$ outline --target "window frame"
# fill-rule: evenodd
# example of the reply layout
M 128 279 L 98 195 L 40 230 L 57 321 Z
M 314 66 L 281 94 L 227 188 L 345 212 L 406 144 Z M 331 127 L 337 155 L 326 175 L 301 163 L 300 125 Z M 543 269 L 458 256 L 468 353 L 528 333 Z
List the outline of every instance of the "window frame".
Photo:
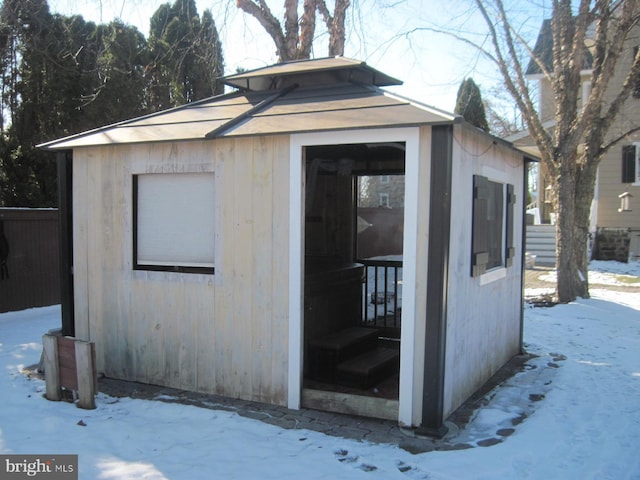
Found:
M 178 260 L 165 263 L 145 261 L 141 261 L 139 253 L 140 243 L 140 217 L 139 213 L 140 203 L 140 190 L 139 179 L 141 176 L 154 175 L 199 175 L 204 174 L 212 176 L 213 188 L 215 193 L 215 177 L 213 172 L 168 172 L 164 173 L 138 173 L 132 175 L 132 201 L 133 205 L 132 220 L 132 248 L 133 270 L 182 273 L 197 274 L 206 274 L 213 275 L 215 272 L 215 252 L 210 265 L 194 265 Z M 212 219 L 212 228 L 215 233 L 215 215 Z M 215 213 L 215 199 L 212 199 L 212 209 Z M 214 242 L 214 237 L 212 237 L 210 242 Z
M 504 277 L 506 273 L 506 269 L 512 266 L 515 255 L 514 236 L 514 211 L 516 202 L 515 187 L 496 175 L 491 176 L 479 175 L 473 175 L 471 269 L 471 277 L 480 277 L 482 284 Z M 491 198 L 494 198 L 491 190 L 498 191 L 495 185 L 502 185 L 501 206 L 497 211 L 501 211 L 500 255 L 499 261 L 494 254 L 494 261 L 491 265 L 491 257 L 489 245 L 490 236 L 489 223 L 489 203 Z
M 635 186 L 640 186 L 640 142 L 637 142 L 622 146 L 622 156 L 621 183 L 626 183 Z

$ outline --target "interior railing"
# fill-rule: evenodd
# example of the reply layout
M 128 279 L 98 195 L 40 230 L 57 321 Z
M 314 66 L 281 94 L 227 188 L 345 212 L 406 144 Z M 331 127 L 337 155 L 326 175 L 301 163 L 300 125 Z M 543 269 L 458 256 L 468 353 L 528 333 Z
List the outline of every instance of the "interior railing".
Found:
M 358 263 L 364 264 L 366 273 L 363 281 L 362 324 L 366 326 L 372 326 L 388 328 L 401 328 L 402 282 L 402 261 L 386 260 L 358 259 Z

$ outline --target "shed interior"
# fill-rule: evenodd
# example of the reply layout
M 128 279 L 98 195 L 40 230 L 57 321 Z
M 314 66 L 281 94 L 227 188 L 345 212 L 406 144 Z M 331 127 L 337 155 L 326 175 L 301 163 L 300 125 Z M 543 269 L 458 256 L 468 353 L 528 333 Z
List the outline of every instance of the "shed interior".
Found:
M 305 148 L 305 186 L 304 388 L 398 400 L 398 389 L 401 315 L 402 258 L 404 199 L 405 144 L 399 143 L 382 143 L 311 146 Z

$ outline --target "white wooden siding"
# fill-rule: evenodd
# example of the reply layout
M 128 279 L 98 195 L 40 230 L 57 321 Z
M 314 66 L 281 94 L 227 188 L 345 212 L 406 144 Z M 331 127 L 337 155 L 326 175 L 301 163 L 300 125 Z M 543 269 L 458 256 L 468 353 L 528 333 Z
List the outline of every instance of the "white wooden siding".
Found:
M 74 247 L 76 332 L 78 337 L 96 342 L 98 370 L 113 377 L 277 404 L 286 404 L 287 392 L 288 306 L 288 220 L 289 142 L 287 136 L 265 138 L 83 148 L 74 150 Z M 132 263 L 132 177 L 135 173 L 214 172 L 216 180 L 215 200 L 216 218 L 214 238 L 216 263 L 214 275 L 143 271 L 134 271 Z
M 522 227 L 523 177 L 523 160 L 521 155 L 464 125 L 455 125 L 454 130 L 452 184 L 451 230 L 447 306 L 444 414 L 445 418 L 451 413 L 514 355 L 518 353 L 520 336 Z M 506 182 L 514 185 L 516 197 L 514 212 L 514 246 L 517 251 L 512 265 L 490 282 L 483 281 L 481 277 L 471 278 L 472 204 L 472 176 L 477 173 L 486 175 L 487 171 L 500 172 Z

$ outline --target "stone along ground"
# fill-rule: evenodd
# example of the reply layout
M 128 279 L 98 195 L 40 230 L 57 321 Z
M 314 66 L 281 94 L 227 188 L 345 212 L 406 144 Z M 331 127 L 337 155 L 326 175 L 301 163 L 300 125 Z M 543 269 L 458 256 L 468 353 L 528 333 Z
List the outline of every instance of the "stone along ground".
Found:
M 112 397 L 111 402 L 123 396 L 168 402 L 195 405 L 199 407 L 232 411 L 240 415 L 289 429 L 312 430 L 336 436 L 367 441 L 396 444 L 409 451 L 417 453 L 435 450 L 449 450 L 491 446 L 504 441 L 535 410 L 537 403 L 543 400 L 556 370 L 565 358 L 562 354 L 550 354 L 548 358 L 536 357 L 525 352 L 517 356 L 502 369 L 446 421 L 450 432 L 442 439 L 420 438 L 413 430 L 401 428 L 394 422 L 305 409 L 293 411 L 286 408 L 167 388 L 120 381 L 105 378 L 100 380 L 100 391 Z M 490 430 L 478 431 L 472 422 L 480 410 L 490 404 L 498 388 L 508 384 L 511 388 L 521 388 L 519 411 L 507 424 L 499 425 Z M 525 272 L 526 309 L 534 305 L 543 307 L 553 305 L 553 267 L 538 266 Z M 610 288 L 640 294 L 640 283 L 633 285 L 607 285 L 592 283 L 592 288 Z M 520 374 L 517 387 L 509 382 L 516 374 Z

